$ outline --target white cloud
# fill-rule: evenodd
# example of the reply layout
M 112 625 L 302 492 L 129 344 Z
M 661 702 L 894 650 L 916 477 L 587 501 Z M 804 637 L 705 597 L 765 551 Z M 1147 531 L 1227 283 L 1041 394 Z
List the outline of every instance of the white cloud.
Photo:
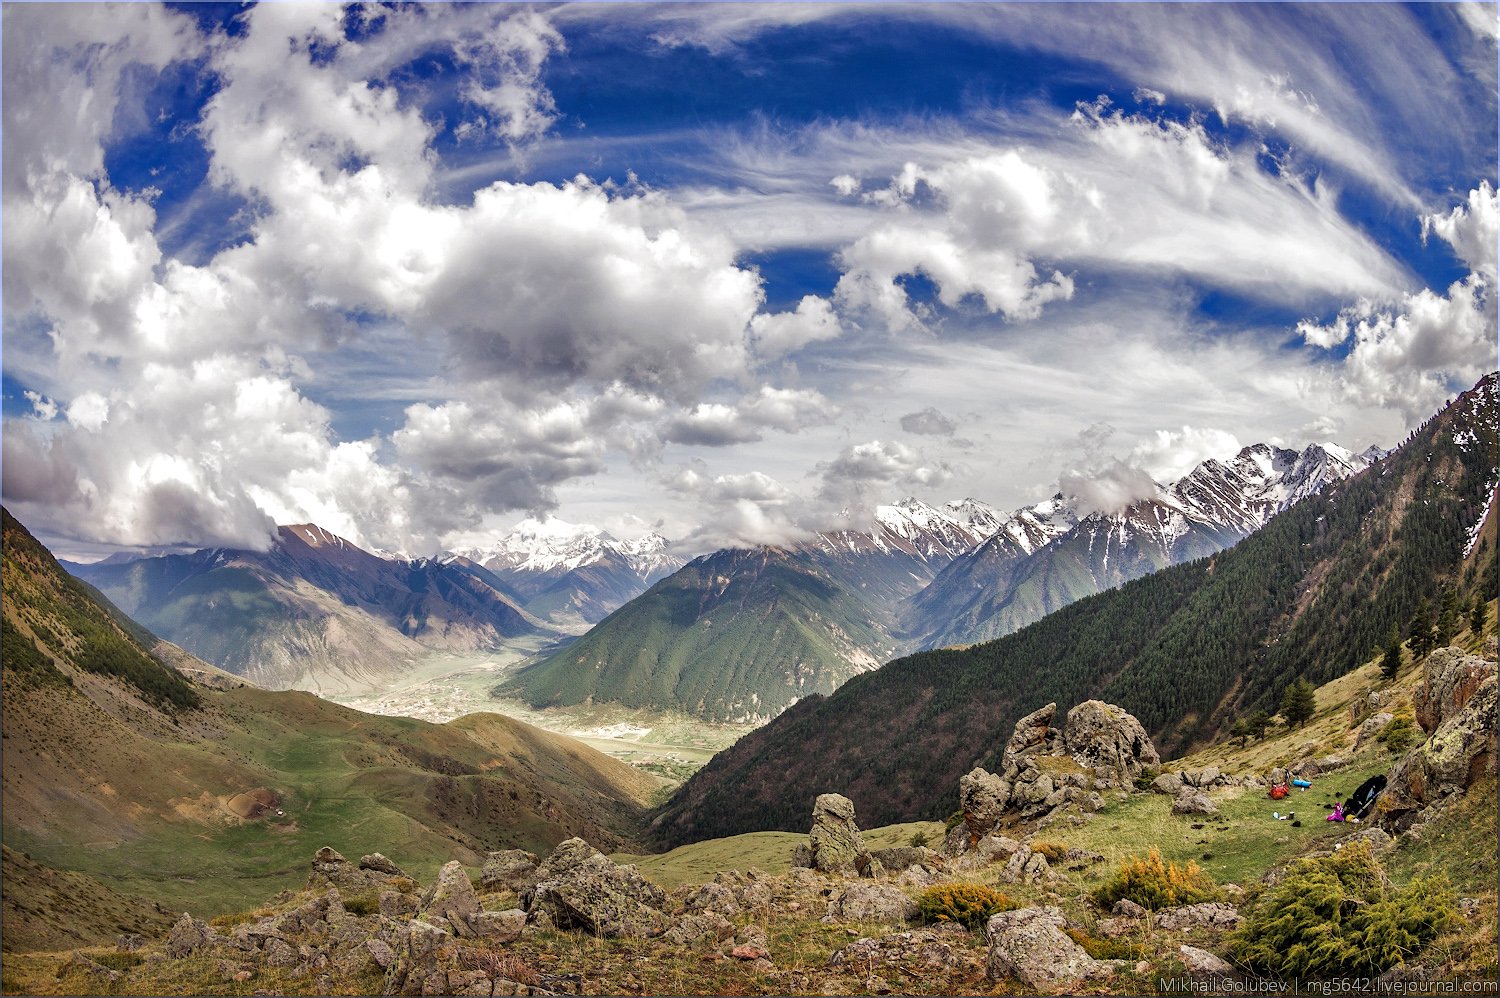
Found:
M 1176 430 L 1157 430 L 1147 439 L 1133 448 L 1128 459 L 1129 464 L 1140 469 L 1156 481 L 1171 482 L 1183 477 L 1207 459 L 1227 460 L 1237 454 L 1242 446 L 1235 434 L 1215 428 L 1199 428 L 1185 425 Z
M 751 336 L 757 356 L 762 360 L 771 360 L 794 352 L 811 343 L 836 338 L 841 332 L 840 323 L 827 299 L 813 295 L 805 295 L 794 310 L 789 312 L 757 314 L 751 321 Z
M 459 63 L 473 74 L 461 90 L 463 99 L 483 110 L 480 116 L 463 122 L 457 131 L 462 138 L 490 132 L 498 134 L 513 144 L 535 139 L 547 131 L 557 117 L 555 101 L 540 80 L 542 66 L 551 53 L 565 48 L 562 36 L 538 11 L 522 11 L 471 38 L 461 38 L 454 48 Z
M 900 419 L 901 428 L 908 432 L 921 435 L 931 435 L 950 436 L 956 432 L 956 424 L 936 408 L 929 406 L 922 410 L 903 415 Z
M 1064 495 L 1078 496 L 1080 513 L 1118 513 L 1137 501 L 1154 497 L 1160 494 L 1160 489 L 1149 473 L 1138 467 L 1116 460 L 1101 468 L 1063 473 L 1059 479 L 1058 488 Z

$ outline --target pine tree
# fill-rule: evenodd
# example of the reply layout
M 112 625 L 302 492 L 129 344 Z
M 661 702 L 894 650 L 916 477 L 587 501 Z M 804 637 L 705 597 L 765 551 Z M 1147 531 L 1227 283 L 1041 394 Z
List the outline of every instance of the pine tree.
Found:
M 1250 726 L 1248 719 L 1244 717 L 1239 717 L 1234 722 L 1230 729 L 1231 736 L 1238 739 L 1239 747 L 1244 748 L 1249 737 L 1253 732 Z
M 1420 599 L 1416 610 L 1408 625 L 1408 639 L 1414 658 L 1420 659 L 1429 653 L 1435 646 L 1431 607 L 1430 601 L 1425 596 Z
M 1270 724 L 1271 716 L 1265 709 L 1256 709 L 1247 720 L 1247 726 L 1257 739 L 1264 740 L 1266 727 Z
M 1447 646 L 1458 631 L 1459 623 L 1458 597 L 1454 588 L 1450 586 L 1444 589 L 1441 599 L 1440 608 L 1436 628 L 1436 646 Z
M 1483 594 L 1476 594 L 1475 601 L 1469 619 L 1470 630 L 1476 636 L 1482 635 L 1488 613 L 1488 606 Z
M 1316 709 L 1316 693 L 1312 684 L 1304 678 L 1299 678 L 1287 687 L 1281 702 L 1281 713 L 1289 727 L 1299 727 L 1312 717 Z
M 1398 674 L 1403 662 L 1401 643 L 1399 637 L 1393 634 L 1386 649 L 1381 665 L 1382 675 L 1388 680 L 1394 680 Z

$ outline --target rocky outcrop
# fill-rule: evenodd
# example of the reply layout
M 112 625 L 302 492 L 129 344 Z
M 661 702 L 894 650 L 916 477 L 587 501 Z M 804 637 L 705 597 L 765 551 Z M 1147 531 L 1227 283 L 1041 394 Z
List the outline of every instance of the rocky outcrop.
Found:
M 203 920 L 197 919 L 185 912 L 173 926 L 169 933 L 166 944 L 167 955 L 173 958 L 182 958 L 211 945 L 216 937 L 213 932 Z
M 1233 929 L 1239 925 L 1241 917 L 1237 907 L 1219 902 L 1205 902 L 1162 909 L 1155 913 L 1154 922 L 1157 928 L 1168 930 L 1178 930 L 1188 928 L 1207 928 L 1221 930 Z
M 519 894 L 533 887 L 537 881 L 537 871 L 540 861 L 536 855 L 525 850 L 514 849 L 488 853 L 481 871 L 480 888 L 487 893 L 505 891 L 512 891 Z
M 812 825 L 807 843 L 798 847 L 791 865 L 837 875 L 874 877 L 884 872 L 882 865 L 866 848 L 856 821 L 854 805 L 848 798 L 838 794 L 822 794 L 817 797 L 814 804 Z
M 670 924 L 664 912 L 667 898 L 660 888 L 640 874 L 634 866 L 619 866 L 576 837 L 563 842 L 537 870 L 537 884 L 521 896 L 522 906 L 531 922 L 546 921 L 560 929 L 580 929 L 601 937 L 648 937 L 662 935 Z
M 459 862 L 451 861 L 443 866 L 433 884 L 422 896 L 417 917 L 422 921 L 447 929 L 459 936 L 473 936 L 477 934 L 473 923 L 480 910 L 479 900 L 467 873 Z
M 1144 768 L 1160 764 L 1158 753 L 1138 720 L 1118 706 L 1091 699 L 1071 709 L 1061 730 L 1054 726 L 1056 704 L 1049 704 L 1018 721 L 1004 752 L 999 774 L 978 767 L 959 780 L 959 804 L 964 820 L 951 831 L 943 846 L 944 854 L 951 857 L 973 851 L 980 841 L 1011 819 L 1039 819 L 1064 805 L 1074 805 L 1080 812 L 1091 813 L 1105 806 L 1098 792 L 1131 788 Z
M 1439 691 L 1429 702 L 1429 710 L 1436 710 L 1445 717 L 1424 743 L 1412 749 L 1392 771 L 1386 791 L 1377 806 L 1381 824 L 1393 830 L 1404 830 L 1418 820 L 1420 812 L 1462 794 L 1478 780 L 1497 771 L 1496 711 L 1497 707 L 1497 680 L 1494 662 L 1488 662 L 1488 674 L 1455 711 L 1450 696 L 1461 684 L 1433 686 Z M 1440 710 L 1432 705 L 1448 704 Z
M 830 904 L 827 919 L 833 921 L 902 923 L 916 914 L 916 905 L 901 889 L 891 884 L 873 883 L 854 883 L 847 888 Z
M 1369 716 L 1361 723 L 1357 731 L 1355 745 L 1356 752 L 1362 749 L 1371 741 L 1378 738 L 1394 719 L 1394 715 L 1387 711 L 1380 711 Z
M 857 939 L 832 953 L 827 963 L 832 967 L 847 967 L 866 974 L 873 969 L 895 967 L 914 978 L 937 971 L 948 970 L 968 961 L 968 950 L 960 943 L 966 932 L 961 925 L 947 923 L 936 927 Z
M 1425 733 L 1433 733 L 1449 718 L 1458 713 L 1478 690 L 1486 678 L 1495 674 L 1496 664 L 1481 657 L 1469 654 L 1458 648 L 1448 647 L 1434 650 L 1424 662 L 1422 682 L 1413 695 L 1416 720 Z
M 1205 794 L 1199 791 L 1181 793 L 1172 804 L 1171 810 L 1172 814 L 1187 815 L 1213 815 L 1218 813 L 1217 805 Z
M 1067 984 L 1109 976 L 1113 971 L 1112 965 L 1093 959 L 1074 940 L 1064 933 L 1065 919 L 1058 907 L 1046 906 L 1006 912 L 992 916 L 986 928 L 988 943 L 987 976 L 992 980 L 1014 978 L 1037 993 L 1066 993 Z
M 1062 737 L 1064 752 L 1076 762 L 1093 771 L 1096 789 L 1128 787 L 1145 766 L 1158 766 L 1161 760 L 1148 734 L 1138 720 L 1122 708 L 1096 700 L 1089 700 L 1074 707 L 1067 715 Z

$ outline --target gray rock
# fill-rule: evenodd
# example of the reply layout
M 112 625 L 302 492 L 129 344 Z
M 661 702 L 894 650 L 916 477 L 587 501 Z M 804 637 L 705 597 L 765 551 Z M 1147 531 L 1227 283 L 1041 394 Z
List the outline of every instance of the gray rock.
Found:
M 365 941 L 365 947 L 373 960 L 382 970 L 389 968 L 396 958 L 395 954 L 391 947 L 381 939 L 373 937 Z
M 138 934 L 132 933 L 128 933 L 118 936 L 116 945 L 119 952 L 134 952 L 140 949 L 145 945 L 146 941 L 144 937 Z
M 1219 902 L 1207 902 L 1162 909 L 1156 912 L 1153 923 L 1159 928 L 1169 930 L 1203 927 L 1215 929 L 1231 929 L 1239 925 L 1241 917 L 1235 906 Z
M 300 955 L 297 949 L 282 938 L 270 938 L 265 941 L 264 951 L 268 965 L 274 967 L 288 967 L 297 965 L 300 960 Z
M 360 857 L 359 864 L 359 869 L 394 877 L 407 877 L 406 873 L 395 863 L 380 853 L 374 853 Z
M 471 936 L 475 933 L 471 923 L 480 910 L 479 900 L 467 873 L 459 861 L 451 861 L 442 867 L 435 882 L 423 895 L 419 909 L 418 919 L 440 927 L 444 924 L 451 926 L 454 933 L 460 936 Z
M 809 834 L 810 865 L 814 870 L 845 875 L 858 874 L 857 860 L 863 855 L 868 856 L 861 834 L 856 822 L 854 805 L 848 798 L 838 794 L 823 794 L 816 797 L 813 814 L 813 824 Z
M 1039 853 L 1035 853 L 1025 846 L 1013 854 L 999 875 L 1000 880 L 1007 883 L 1042 883 L 1056 879 L 1050 868 L 1046 857 Z
M 1370 742 L 1376 739 L 1394 719 L 1394 715 L 1390 712 L 1382 711 L 1368 717 L 1361 723 L 1356 736 L 1355 750 L 1358 751 L 1362 749 Z
M 1185 787 L 1184 779 L 1175 773 L 1162 773 L 1153 780 L 1150 786 L 1152 792 L 1174 797 L 1181 793 Z
M 661 889 L 641 875 L 634 866 L 618 866 L 576 837 L 562 843 L 539 869 L 537 885 L 522 895 L 522 905 L 532 922 L 545 915 L 559 929 L 577 928 L 604 937 L 650 937 L 662 935 L 670 925 L 664 911 L 666 897 Z
M 1181 959 L 1188 972 L 1194 976 L 1223 977 L 1233 974 L 1231 965 L 1219 957 L 1204 950 L 1184 944 L 1179 947 Z
M 1191 791 L 1182 794 L 1174 800 L 1171 808 L 1172 814 L 1187 815 L 1212 815 L 1218 812 L 1217 806 L 1208 795 L 1198 791 Z
M 536 855 L 524 850 L 512 849 L 488 853 L 482 868 L 480 878 L 481 889 L 486 892 L 513 891 L 518 894 L 534 886 L 540 861 Z
M 926 847 L 895 847 L 871 851 L 871 856 L 880 862 L 888 873 L 898 873 L 916 865 L 939 866 L 943 863 L 936 851 Z
M 1062 912 L 1053 905 L 1001 913 L 990 918 L 986 931 L 988 941 L 987 976 L 992 980 L 1014 978 L 1030 988 L 1045 989 L 1046 993 L 1066 993 L 1067 984 L 1108 975 L 1108 969 L 1092 958 L 1075 942 L 1062 931 L 1066 923 Z
M 1065 752 L 1082 766 L 1107 775 L 1104 780 L 1111 786 L 1130 786 L 1145 766 L 1160 765 L 1160 758 L 1148 734 L 1138 720 L 1121 707 L 1096 700 L 1089 700 L 1076 706 L 1068 713 L 1063 732 L 1063 741 Z
M 392 918 L 413 917 L 418 911 L 418 899 L 412 895 L 394 890 L 384 890 L 379 895 L 379 911 L 381 915 Z
M 1496 663 L 1452 647 L 1434 650 L 1424 662 L 1422 683 L 1413 693 L 1413 703 L 1418 724 L 1428 733 L 1434 732 L 1449 718 L 1459 713 L 1488 677 L 1496 674 Z
M 964 815 L 963 823 L 967 828 L 971 841 L 990 833 L 1000 822 L 1010 802 L 1012 788 L 1008 782 L 982 768 L 976 768 L 959 779 L 959 806 Z
M 1423 744 L 1411 749 L 1392 772 L 1387 789 L 1377 807 L 1383 814 L 1382 823 L 1395 828 L 1408 828 L 1421 810 L 1436 806 L 1464 792 L 1477 781 L 1496 772 L 1496 734 L 1497 678 L 1492 666 L 1488 675 L 1465 701 L 1461 709 L 1446 718 Z
M 1003 766 L 1006 770 L 1013 764 L 1018 764 L 1021 757 L 1033 754 L 1056 754 L 1060 746 L 1062 734 L 1053 724 L 1057 708 L 1056 703 L 1050 703 L 1018 720 L 1003 755 Z
M 1003 835 L 989 835 L 979 840 L 975 847 L 975 853 L 984 863 L 1007 861 L 1015 854 L 1025 848 L 1021 842 Z
M 689 911 L 702 912 L 712 912 L 727 918 L 737 917 L 740 912 L 740 903 L 733 889 L 717 882 L 710 882 L 699 887 L 686 898 L 685 906 Z
M 1113 915 L 1137 919 L 1148 916 L 1148 910 L 1141 905 L 1129 899 L 1122 898 L 1116 901 L 1111 910 Z
M 210 945 L 215 937 L 207 923 L 185 912 L 169 931 L 166 946 L 166 953 L 173 958 L 182 958 Z
M 506 943 L 520 938 L 527 922 L 527 913 L 521 909 L 510 909 L 503 911 L 482 911 L 472 918 L 473 931 L 480 938 L 491 944 Z
M 830 916 L 839 921 L 870 922 L 903 922 L 916 914 L 916 904 L 898 887 L 889 884 L 869 883 L 856 883 L 848 887 L 830 906 Z
M 862 971 L 889 966 L 900 967 L 912 976 L 954 968 L 962 961 L 963 949 L 959 942 L 965 934 L 961 927 L 951 924 L 934 928 L 893 933 L 876 937 L 861 938 L 833 952 L 828 959 L 829 966 L 857 968 Z
M 681 946 L 712 947 L 734 935 L 733 925 L 725 918 L 711 911 L 703 911 L 685 915 L 669 928 L 662 937 L 666 942 Z

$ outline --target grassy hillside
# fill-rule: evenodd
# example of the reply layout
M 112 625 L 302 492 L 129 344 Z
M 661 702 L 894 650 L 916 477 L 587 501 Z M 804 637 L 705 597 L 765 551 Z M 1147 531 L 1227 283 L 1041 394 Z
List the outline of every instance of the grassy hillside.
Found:
M 1166 753 L 1208 740 L 1239 712 L 1277 708 L 1283 689 L 1298 675 L 1322 683 L 1358 666 L 1406 624 L 1422 596 L 1436 596 L 1445 584 L 1481 584 L 1464 566 L 1466 540 L 1488 509 L 1497 463 L 1497 380 L 1493 374 L 1420 429 L 1396 452 L 1372 468 L 1287 510 L 1239 545 L 1209 559 L 1177 566 L 1065 608 L 1014 635 L 969 649 L 913 654 L 853 680 L 827 698 L 805 701 L 721 754 L 684 786 L 658 816 L 656 827 L 665 845 L 759 829 L 796 829 L 818 792 L 844 786 L 874 822 L 933 817 L 946 813 L 948 787 L 975 764 L 994 768 L 1016 718 L 1052 700 L 1064 710 L 1092 696 L 1120 704 L 1140 718 Z
M 613 849 L 638 841 L 643 808 L 659 781 L 574 741 L 498 715 L 476 714 L 445 725 L 359 713 L 303 693 L 195 688 L 150 657 L 7 513 L 5 522 L 3 707 L 4 711 L 3 822 L 5 844 L 31 864 L 13 881 L 7 868 L 4 938 L 9 948 L 45 942 L 59 920 L 104 938 L 150 917 L 153 904 L 214 910 L 243 907 L 304 880 L 308 856 L 325 843 L 354 856 L 378 849 L 403 855 L 424 878 L 452 857 L 477 864 L 486 850 L 510 847 L 543 850 L 574 834 Z M 247 794 L 265 791 L 275 804 L 258 814 L 245 806 Z M 66 877 L 72 908 L 48 884 Z
M 517 696 L 540 708 L 606 700 L 632 707 L 678 709 L 715 722 L 772 717 L 797 699 L 834 689 L 848 677 L 878 664 L 864 649 L 890 647 L 863 600 L 826 573 L 777 549 L 720 552 L 689 564 L 607 618 L 582 638 L 519 674 L 496 690 L 497 695 Z

